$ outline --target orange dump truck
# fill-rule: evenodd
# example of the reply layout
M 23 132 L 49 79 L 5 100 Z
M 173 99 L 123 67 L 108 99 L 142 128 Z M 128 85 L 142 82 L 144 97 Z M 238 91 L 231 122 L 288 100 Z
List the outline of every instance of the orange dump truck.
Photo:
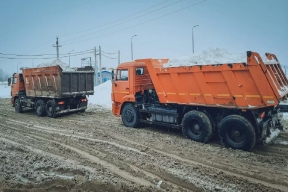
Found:
M 281 126 L 277 108 L 280 100 L 285 100 L 288 93 L 288 81 L 275 55 L 271 54 L 266 54 L 267 58 L 273 62 L 263 62 L 259 54 L 255 52 L 247 51 L 247 62 L 239 63 L 222 63 L 202 65 L 173 67 L 162 66 L 167 63 L 169 59 L 144 59 L 120 64 L 117 69 L 112 85 L 112 111 L 115 116 L 121 116 L 124 125 L 128 127 L 137 127 L 144 123 L 160 125 L 175 128 L 182 129 L 184 135 L 192 140 L 207 143 L 213 135 L 218 134 L 224 146 L 235 149 L 248 150 L 252 149 L 256 142 L 261 142 L 268 143 L 277 136 L 283 127 Z
M 14 73 L 12 78 L 8 78 L 8 83 L 11 87 L 11 102 L 17 113 L 22 113 L 25 108 L 35 109 L 37 115 L 42 116 L 46 115 L 50 117 L 56 117 L 58 114 L 76 111 L 80 111 L 84 112 L 87 107 L 88 99 L 87 101 L 86 95 L 94 95 L 94 72 L 92 67 L 79 68 L 78 71 L 63 71 L 61 67 L 57 65 L 57 66 L 34 68 L 23 68 L 21 73 Z

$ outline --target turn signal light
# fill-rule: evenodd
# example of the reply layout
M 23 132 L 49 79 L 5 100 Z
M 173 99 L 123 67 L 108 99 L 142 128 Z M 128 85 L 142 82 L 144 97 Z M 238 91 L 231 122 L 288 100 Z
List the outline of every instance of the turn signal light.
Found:
M 84 98 L 80 101 L 85 102 L 87 102 L 87 100 L 88 99 Z
M 66 102 L 62 101 L 59 101 L 58 104 L 60 105 L 62 105 Z

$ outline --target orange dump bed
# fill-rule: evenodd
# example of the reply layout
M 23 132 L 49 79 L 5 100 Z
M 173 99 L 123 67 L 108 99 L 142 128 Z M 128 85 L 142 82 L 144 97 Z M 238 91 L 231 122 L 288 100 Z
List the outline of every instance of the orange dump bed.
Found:
M 271 54 L 265 54 L 269 60 L 273 59 L 275 62 L 264 63 L 258 53 L 252 52 L 247 52 L 247 63 L 227 63 L 211 65 L 172 67 L 166 68 L 162 66 L 168 61 L 151 59 L 137 60 L 137 63 L 141 61 L 145 62 L 158 96 L 161 103 L 173 103 L 191 105 L 202 105 L 216 107 L 220 106 L 229 108 L 236 107 L 244 109 L 259 108 L 278 105 L 280 99 L 286 98 L 288 91 L 288 81 L 275 55 Z

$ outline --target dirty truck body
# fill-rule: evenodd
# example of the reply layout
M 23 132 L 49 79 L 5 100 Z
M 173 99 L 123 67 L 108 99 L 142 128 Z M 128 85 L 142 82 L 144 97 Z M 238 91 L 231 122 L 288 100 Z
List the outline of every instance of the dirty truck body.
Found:
M 182 129 L 185 136 L 195 141 L 207 143 L 214 135 L 219 135 L 221 141 L 224 146 L 235 149 L 248 150 L 252 149 L 256 142 L 261 142 L 268 143 L 278 135 L 282 127 L 280 123 L 279 112 L 276 107 L 280 100 L 285 100 L 288 93 L 288 81 L 275 55 L 271 54 L 266 54 L 268 59 L 276 61 L 274 62 L 264 63 L 258 53 L 247 51 L 247 62 L 243 63 L 226 63 L 206 65 L 173 67 L 166 68 L 162 66 L 169 61 L 166 59 L 159 60 L 153 59 L 146 59 L 120 64 L 117 69 L 114 80 L 112 84 L 112 111 L 115 116 L 121 116 L 123 123 L 128 127 L 137 127 L 144 123 L 153 124 L 175 128 Z
M 56 117 L 58 114 L 76 111 L 80 111 L 84 112 L 87 107 L 88 100 L 85 96 L 94 94 L 94 71 L 90 68 L 82 68 L 83 71 L 62 71 L 61 66 L 50 66 L 52 67 L 26 68 L 22 69 L 22 73 L 14 73 L 10 81 L 11 87 L 11 104 L 15 107 L 15 111 L 21 113 L 24 108 L 28 108 L 35 109 L 37 116 L 43 116 Z

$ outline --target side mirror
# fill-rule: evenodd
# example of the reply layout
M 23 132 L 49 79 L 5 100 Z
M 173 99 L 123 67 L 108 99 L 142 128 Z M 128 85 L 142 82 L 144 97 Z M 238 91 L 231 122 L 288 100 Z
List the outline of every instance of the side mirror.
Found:
M 8 86 L 11 86 L 11 78 L 8 78 Z
M 112 72 L 112 82 L 114 82 L 114 70 L 112 70 L 111 74 Z

